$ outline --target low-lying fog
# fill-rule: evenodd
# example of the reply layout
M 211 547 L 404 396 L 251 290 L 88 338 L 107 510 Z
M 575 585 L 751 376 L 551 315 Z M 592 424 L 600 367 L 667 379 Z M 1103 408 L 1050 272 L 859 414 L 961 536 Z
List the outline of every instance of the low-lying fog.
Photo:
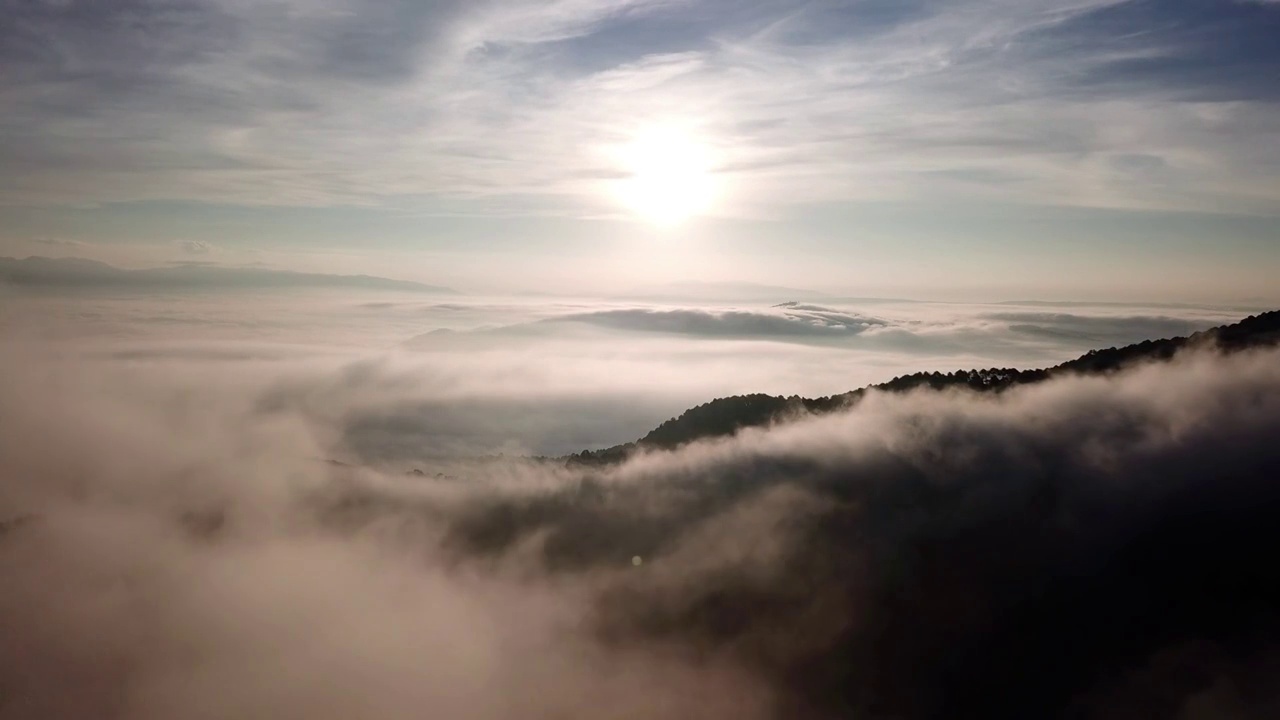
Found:
M 992 367 L 1038 367 L 1056 364 L 1092 349 L 1189 333 L 1243 317 L 1244 309 L 1223 308 L 1018 304 L 949 304 L 875 300 L 735 303 L 628 302 L 585 299 L 441 297 L 385 292 L 226 292 L 69 295 L 10 291 L 0 304 L 0 325 L 9 353 L 43 365 L 72 365 L 156 385 L 234 383 L 342 427 L 347 441 L 338 454 L 347 461 L 394 465 L 443 456 L 501 454 L 557 455 L 634 440 L 668 417 L 715 397 L 753 393 L 814 396 L 836 394 L 912 372 Z
M 8 292 L 0 310 L 0 717 L 5 720 L 396 719 L 1086 718 L 1275 716 L 1280 639 L 1273 566 L 1280 539 L 1272 511 L 1280 504 L 1280 356 L 1269 350 L 1222 357 L 1205 351 L 1111 377 L 1063 378 L 989 397 L 951 391 L 869 396 L 853 409 L 594 469 L 512 458 L 525 453 L 552 455 L 631 440 L 690 405 L 731 393 L 833 394 L 918 369 L 1055 364 L 1092 348 L 1193 331 L 1243 316 L 1233 309 L 854 302 L 706 305 L 330 293 L 74 296 Z

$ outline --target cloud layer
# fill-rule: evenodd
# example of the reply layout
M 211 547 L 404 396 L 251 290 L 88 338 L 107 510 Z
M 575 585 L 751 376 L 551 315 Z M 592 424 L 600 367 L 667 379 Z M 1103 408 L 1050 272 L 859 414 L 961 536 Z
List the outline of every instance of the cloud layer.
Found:
M 498 454 L 560 455 L 632 441 L 684 410 L 718 397 L 759 392 L 813 397 L 837 394 L 918 371 L 1055 365 L 1092 349 L 1191 332 L 1240 318 L 1242 311 L 1212 308 L 970 305 L 896 302 L 767 304 L 613 303 L 590 300 L 455 297 L 446 302 L 418 293 L 253 289 L 175 293 L 124 285 L 91 297 L 43 288 L 9 289 L 0 308 L 0 330 L 18 347 L 28 347 L 42 364 L 78 363 L 107 372 L 153 371 L 238 379 L 283 412 L 299 413 L 342 430 L 347 442 L 337 459 L 407 470 L 433 458 Z
M 1204 354 L 1110 378 L 1068 378 L 990 398 L 958 393 L 869 397 L 854 410 L 639 458 L 606 472 L 508 460 L 427 465 L 425 478 L 320 462 L 344 445 L 343 419 L 284 402 L 263 367 L 209 376 L 178 365 L 106 366 L 79 361 L 33 363 L 11 349 L 3 357 L 0 412 L 10 430 L 0 437 L 0 625 L 7 640 L 0 653 L 3 718 L 417 717 L 425 707 L 460 718 L 565 717 L 1171 717 L 1205 711 L 1263 716 L 1274 709 L 1280 620 L 1271 560 L 1280 544 L 1270 513 L 1279 491 L 1280 363 L 1274 351 L 1226 358 Z M 372 408 L 397 392 L 385 383 L 339 383 Z
M 802 202 L 894 198 L 979 198 L 1090 206 L 1272 213 L 1277 198 L 1273 77 L 1280 58 L 1271 42 L 1280 20 L 1275 3 L 1093 1 L 1071 4 L 985 0 L 899 3 L 556 0 L 404 3 L 393 0 L 328 0 L 318 3 L 211 0 L 46 3 L 9 1 L 0 43 L 7 72 L 0 89 L 6 105 L 3 153 L 12 171 L 0 191 L 8 202 L 62 203 L 182 198 L 251 204 L 421 204 L 424 195 L 483 199 L 447 211 L 593 215 L 614 213 L 606 186 L 627 171 L 609 158 L 645 127 L 684 126 L 709 145 L 735 200 L 718 210 L 735 216 Z

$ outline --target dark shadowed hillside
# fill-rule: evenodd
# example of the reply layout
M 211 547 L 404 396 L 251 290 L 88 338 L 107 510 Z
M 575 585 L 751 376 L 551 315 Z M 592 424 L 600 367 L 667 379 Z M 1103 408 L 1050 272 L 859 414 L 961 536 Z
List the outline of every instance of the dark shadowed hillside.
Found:
M 1187 336 L 1145 341 L 1137 344 L 1091 351 L 1080 357 L 1046 369 L 1021 370 L 1012 368 L 995 368 L 941 372 L 924 372 L 901 376 L 886 382 L 842 394 L 817 398 L 789 397 L 754 394 L 716 399 L 688 410 L 662 424 L 637 441 L 596 451 L 584 451 L 567 459 L 571 463 L 600 464 L 618 462 L 640 449 L 672 449 L 700 439 L 727 436 L 743 428 L 763 426 L 807 413 L 818 414 L 835 411 L 857 401 L 868 391 L 903 392 L 925 387 L 937 390 L 957 388 L 981 392 L 998 392 L 1011 387 L 1030 384 L 1069 374 L 1107 374 L 1142 363 L 1168 361 L 1184 348 L 1214 346 L 1225 353 L 1280 343 L 1280 310 L 1251 316 L 1235 324 L 1222 326 Z
M 1279 312 L 1199 335 L 1095 352 L 1052 369 L 916 374 L 887 383 L 850 413 L 820 412 L 860 396 L 860 392 L 823 401 L 757 396 L 723 399 L 691 410 L 635 444 L 588 456 L 558 489 L 478 499 L 450 526 L 444 543 L 461 558 L 508 561 L 530 551 L 558 578 L 588 577 L 617 568 L 627 569 L 599 591 L 590 620 L 610 645 L 674 645 L 700 657 L 732 656 L 779 688 L 773 717 L 926 720 L 965 718 L 1100 720 L 1127 718 L 1280 718 L 1280 597 L 1273 559 L 1280 547 L 1274 508 L 1279 507 L 1280 380 L 1274 351 L 1239 353 L 1276 341 Z M 685 436 L 721 434 L 816 408 L 820 416 L 720 443 L 694 444 L 627 463 L 606 463 L 642 447 L 670 447 Z M 1187 363 L 1158 362 L 1197 344 L 1223 349 Z M 955 392 L 897 392 L 921 387 L 956 388 Z M 1020 383 L 1022 391 L 993 396 Z

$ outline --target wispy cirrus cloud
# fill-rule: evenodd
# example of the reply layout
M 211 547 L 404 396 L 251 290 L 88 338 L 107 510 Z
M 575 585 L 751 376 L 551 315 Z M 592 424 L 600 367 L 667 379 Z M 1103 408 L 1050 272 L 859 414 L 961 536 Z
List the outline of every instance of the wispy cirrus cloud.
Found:
M 42 247 L 64 249 L 70 251 L 80 250 L 88 246 L 86 242 L 71 239 L 56 237 L 36 237 L 30 239 L 28 242 Z
M 608 3 L 597 0 L 420 3 L 337 0 L 321 3 L 188 0 L 174 4 L 132 0 L 123 4 L 11 2 L 4 45 L 8 74 L 0 89 L 7 108 L 2 151 L 13 168 L 0 190 L 7 201 L 47 203 L 172 198 L 255 204 L 414 204 L 425 197 L 464 198 L 492 210 L 581 215 L 613 212 L 606 187 L 624 173 L 609 150 L 650 125 L 682 123 L 711 147 L 731 198 L 719 211 L 732 215 L 806 202 L 898 198 L 973 198 L 1090 206 L 1271 212 L 1280 194 L 1273 82 L 1280 55 L 1271 42 L 1280 21 L 1274 4 L 1097 0 L 1073 4 L 968 0 L 887 4 L 879 2 L 729 3 L 718 0 Z

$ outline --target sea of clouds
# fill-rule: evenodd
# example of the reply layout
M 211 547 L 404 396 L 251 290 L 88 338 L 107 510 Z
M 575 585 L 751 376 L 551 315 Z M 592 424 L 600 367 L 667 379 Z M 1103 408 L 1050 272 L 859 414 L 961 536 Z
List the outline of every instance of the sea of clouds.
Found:
M 0 306 L 0 626 L 0 718 L 577 718 L 1271 717 L 1276 711 L 1280 626 L 1273 559 L 1280 546 L 1272 509 L 1280 506 L 1280 356 L 1274 350 L 1221 357 L 1207 351 L 1111 377 L 1065 378 L 991 397 L 960 392 L 872 395 L 853 409 L 589 470 L 523 458 L 630 441 L 688 405 L 735 392 L 832 394 L 919 369 L 1053 364 L 1091 348 L 1189 332 L 1239 317 L 1232 309 L 859 303 L 700 306 L 531 299 L 426 301 L 414 297 L 311 294 L 81 297 L 10 293 Z
M 814 396 L 836 394 L 912 372 L 994 367 L 1040 368 L 1070 359 L 1092 349 L 1190 333 L 1244 317 L 1245 309 L 1155 306 L 974 305 L 875 300 L 735 303 L 629 302 L 592 299 L 436 297 L 403 293 L 309 292 L 98 293 L 94 295 L 8 291 L 0 304 L 0 327 L 11 349 L 44 356 L 38 361 L 160 379 L 173 373 L 246 384 L 269 403 L 342 428 L 348 440 L 334 459 L 356 463 L 411 466 L 416 462 L 457 455 L 559 455 L 631 441 L 684 409 L 721 396 L 755 393 Z

